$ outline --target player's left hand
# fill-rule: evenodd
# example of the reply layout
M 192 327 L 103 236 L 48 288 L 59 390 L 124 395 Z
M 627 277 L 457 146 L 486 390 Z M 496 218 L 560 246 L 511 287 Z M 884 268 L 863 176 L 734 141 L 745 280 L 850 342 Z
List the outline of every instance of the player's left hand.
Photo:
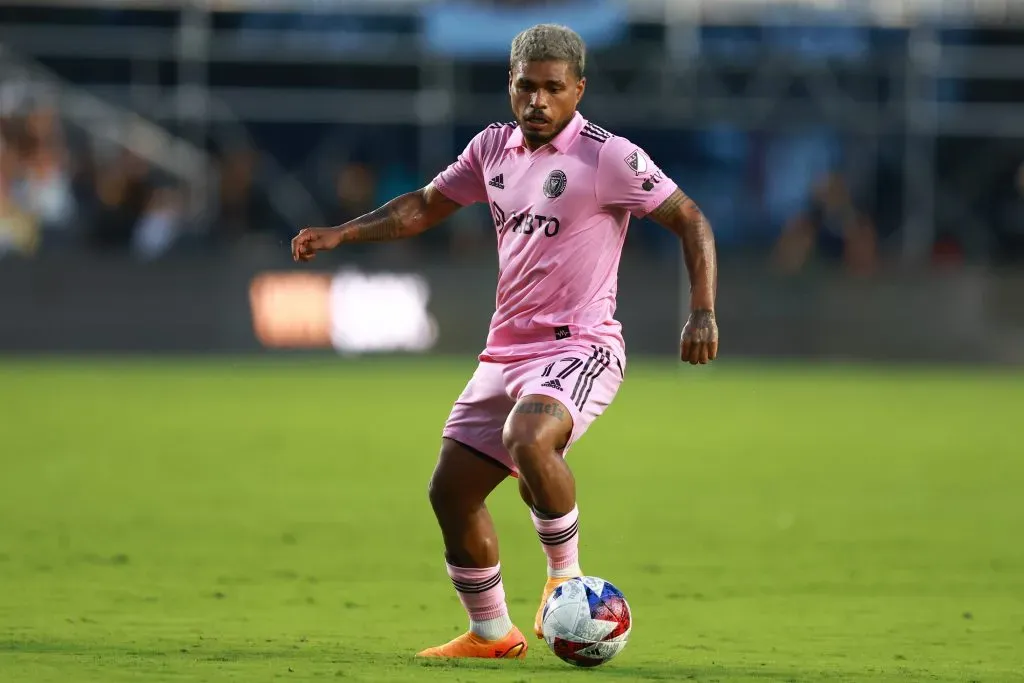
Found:
M 698 309 L 691 313 L 682 331 L 680 342 L 680 357 L 682 361 L 688 362 L 692 365 L 703 364 L 716 359 L 718 350 L 718 329 L 714 312 L 706 309 Z

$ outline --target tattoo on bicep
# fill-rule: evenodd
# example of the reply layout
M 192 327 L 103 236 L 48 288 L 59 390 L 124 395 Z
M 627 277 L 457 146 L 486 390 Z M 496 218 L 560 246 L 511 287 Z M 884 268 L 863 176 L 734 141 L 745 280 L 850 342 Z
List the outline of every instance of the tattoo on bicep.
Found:
M 554 403 L 532 402 L 519 404 L 514 411 L 520 414 L 545 414 L 550 415 L 560 420 L 565 419 L 565 410 L 559 405 Z

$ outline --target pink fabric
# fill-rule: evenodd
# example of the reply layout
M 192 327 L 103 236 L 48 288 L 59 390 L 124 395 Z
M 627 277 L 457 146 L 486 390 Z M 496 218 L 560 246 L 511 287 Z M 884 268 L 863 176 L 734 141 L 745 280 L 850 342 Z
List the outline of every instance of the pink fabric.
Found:
M 614 349 L 596 344 L 571 346 L 549 344 L 548 353 L 523 360 L 503 362 L 480 362 L 474 374 L 453 407 L 443 431 L 443 436 L 456 440 L 479 451 L 497 461 L 517 475 L 517 468 L 502 442 L 502 430 L 510 412 L 521 396 L 542 395 L 557 399 L 566 409 L 573 422 L 571 437 L 563 452 L 563 456 L 613 400 L 623 379 L 623 367 Z
M 661 204 L 676 187 L 643 151 L 627 139 L 615 136 L 588 122 L 578 112 L 568 126 L 549 144 L 531 153 L 524 145 L 521 131 L 513 124 L 495 124 L 476 135 L 456 160 L 432 181 L 443 194 L 462 205 L 488 202 L 497 238 L 499 269 L 495 310 L 481 360 L 520 360 L 550 353 L 553 345 L 596 339 L 622 350 L 621 324 L 616 320 L 617 271 L 630 216 L 642 217 Z
M 459 597 L 471 620 L 476 621 L 483 621 L 499 617 L 507 613 L 507 609 L 499 564 L 489 568 L 462 568 L 446 563 L 447 570 Z
M 548 565 L 552 570 L 564 569 L 578 563 L 579 558 L 578 507 L 574 507 L 572 511 L 556 519 L 543 519 L 539 517 L 531 510 L 531 515 L 544 551 L 548 559 Z

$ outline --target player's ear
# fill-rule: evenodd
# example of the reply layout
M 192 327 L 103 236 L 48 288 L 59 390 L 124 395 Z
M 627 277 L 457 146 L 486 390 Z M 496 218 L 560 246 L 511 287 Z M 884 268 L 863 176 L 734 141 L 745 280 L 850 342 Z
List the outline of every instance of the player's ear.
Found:
M 509 93 L 510 97 L 512 95 L 513 85 L 513 75 L 511 70 L 509 71 L 508 88 Z
M 576 93 L 577 105 L 583 97 L 585 91 L 586 83 L 586 77 L 584 76 L 579 79 L 576 86 Z

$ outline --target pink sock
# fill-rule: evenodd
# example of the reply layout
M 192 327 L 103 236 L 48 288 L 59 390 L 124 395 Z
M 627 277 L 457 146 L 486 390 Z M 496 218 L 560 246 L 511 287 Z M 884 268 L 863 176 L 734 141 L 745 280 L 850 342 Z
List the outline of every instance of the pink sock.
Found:
M 578 547 L 579 538 L 578 527 L 579 507 L 575 506 L 570 512 L 556 519 L 545 519 L 540 517 L 532 510 L 531 515 L 548 562 L 548 577 L 572 577 L 581 575 Z
M 462 604 L 470 617 L 470 630 L 488 640 L 497 640 L 505 636 L 512 627 L 506 604 L 500 569 L 500 564 L 487 568 L 462 568 L 446 563 L 448 573 Z

